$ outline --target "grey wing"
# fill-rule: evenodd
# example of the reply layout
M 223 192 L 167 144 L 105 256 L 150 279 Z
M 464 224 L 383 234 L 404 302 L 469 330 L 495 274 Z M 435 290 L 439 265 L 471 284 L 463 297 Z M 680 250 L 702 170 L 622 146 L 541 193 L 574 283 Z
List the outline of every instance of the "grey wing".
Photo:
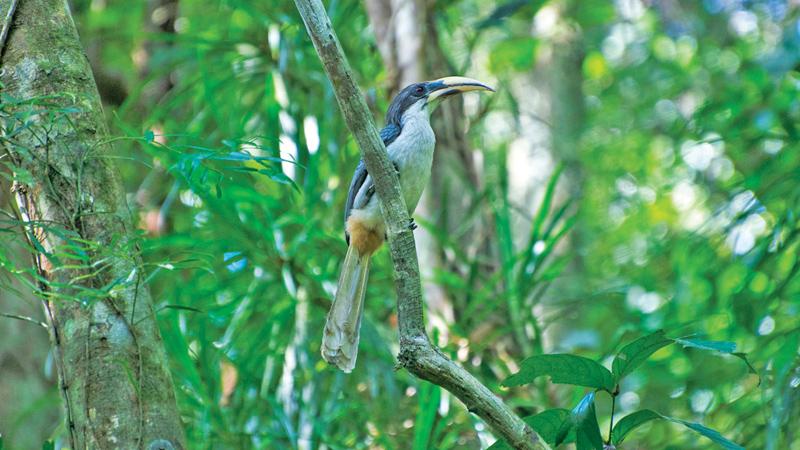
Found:
M 368 175 L 366 167 L 362 158 L 357 167 L 350 185 L 344 213 L 345 227 L 345 234 L 346 240 L 349 245 L 349 235 L 346 230 L 346 223 L 353 209 L 363 208 L 369 201 L 374 193 L 374 188 L 371 176 Z M 399 135 L 401 130 L 398 125 L 390 124 L 382 129 L 380 133 L 383 143 L 387 146 L 393 142 Z
M 363 160 L 361 160 L 358 165 L 353 176 L 349 189 L 344 212 L 345 230 L 345 238 L 349 245 L 349 234 L 346 230 L 346 224 L 351 212 L 353 208 L 363 207 L 363 205 L 358 205 L 356 202 L 358 195 L 367 182 L 371 185 L 372 181 L 368 174 Z M 360 198 L 358 203 L 363 202 Z

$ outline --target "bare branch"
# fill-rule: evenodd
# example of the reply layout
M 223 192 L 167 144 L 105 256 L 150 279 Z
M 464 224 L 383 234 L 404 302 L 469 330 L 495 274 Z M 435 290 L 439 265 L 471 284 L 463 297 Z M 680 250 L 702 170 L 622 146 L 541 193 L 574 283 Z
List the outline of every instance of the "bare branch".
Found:
M 398 314 L 400 338 L 399 364 L 418 377 L 442 386 L 461 400 L 469 410 L 482 418 L 496 433 L 516 449 L 535 450 L 549 449 L 548 445 L 518 416 L 487 388 L 465 370 L 453 362 L 432 345 L 425 334 L 419 268 L 413 235 L 407 226 L 409 219 L 401 193 L 399 181 L 368 111 L 366 103 L 353 78 L 352 72 L 333 29 L 329 18 L 320 0 L 294 0 L 334 89 L 337 100 L 348 127 L 360 148 L 368 171 L 373 177 L 388 231 L 388 240 L 395 271 L 394 275 L 398 299 Z

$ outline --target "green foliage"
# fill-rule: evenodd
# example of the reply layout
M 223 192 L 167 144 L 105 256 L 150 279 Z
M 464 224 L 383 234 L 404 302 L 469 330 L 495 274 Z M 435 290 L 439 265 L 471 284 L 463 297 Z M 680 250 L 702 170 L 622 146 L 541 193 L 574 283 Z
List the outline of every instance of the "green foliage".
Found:
M 613 360 L 612 367 L 612 371 L 614 378 L 617 383 L 645 361 L 654 353 L 663 347 L 672 343 L 673 340 L 666 338 L 662 330 L 653 334 L 647 335 L 640 338 L 623 347 Z
M 603 443 L 596 417 L 594 399 L 595 395 L 593 391 L 585 396 L 571 412 L 571 425 L 575 430 L 576 438 L 575 442 L 578 449 L 586 449 L 603 450 Z
M 653 411 L 649 410 L 640 410 L 623 417 L 614 427 L 612 431 L 610 440 L 614 445 L 618 445 L 622 443 L 627 434 L 634 430 L 636 428 L 650 421 L 661 418 L 661 416 Z
M 503 381 L 503 386 L 517 386 L 529 383 L 539 376 L 548 375 L 553 383 L 561 383 L 602 389 L 610 392 L 614 390 L 614 378 L 608 370 L 600 364 L 590 359 L 575 355 L 563 354 L 550 354 L 531 357 L 522 362 L 520 371 Z
M 563 383 L 596 388 L 584 396 L 567 417 L 556 410 L 549 410 L 543 420 L 527 422 L 544 436 L 552 437 L 553 430 L 559 430 L 555 439 L 547 440 L 557 446 L 562 442 L 568 430 L 574 430 L 577 450 L 604 449 L 603 440 L 600 432 L 595 407 L 595 391 L 604 391 L 612 397 L 610 424 L 614 423 L 616 399 L 619 394 L 619 383 L 656 352 L 673 343 L 704 350 L 733 354 L 736 347 L 734 343 L 693 339 L 671 339 L 666 337 L 662 330 L 642 337 L 624 346 L 614 358 L 611 373 L 601 364 L 587 358 L 567 354 L 534 356 L 522 362 L 520 371 L 503 381 L 505 386 L 518 386 L 531 383 L 539 376 L 550 375 L 552 383 Z M 656 419 L 662 419 L 682 425 L 708 438 L 726 449 L 744 449 L 714 430 L 700 424 L 662 415 L 651 410 L 640 410 L 626 416 L 611 429 L 606 444 L 620 445 L 626 435 L 641 425 Z M 737 355 L 751 367 L 744 355 Z

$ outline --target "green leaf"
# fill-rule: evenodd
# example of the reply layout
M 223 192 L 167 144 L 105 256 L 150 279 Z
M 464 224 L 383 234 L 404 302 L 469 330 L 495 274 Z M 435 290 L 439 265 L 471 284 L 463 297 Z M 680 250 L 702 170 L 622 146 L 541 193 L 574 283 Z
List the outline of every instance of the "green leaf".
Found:
M 626 375 L 630 373 L 654 353 L 667 345 L 673 343 L 673 340 L 666 337 L 663 331 L 660 330 L 655 333 L 640 338 L 630 343 L 622 348 L 613 361 L 612 366 L 612 372 L 615 378 L 617 383 Z
M 595 392 L 589 392 L 571 412 L 572 419 L 576 432 L 576 444 L 577 450 L 603 450 L 603 442 L 596 416 L 595 408 L 594 404 Z
M 662 419 L 682 425 L 702 435 L 727 450 L 745 450 L 743 447 L 729 440 L 717 431 L 695 422 L 691 422 L 680 419 L 662 415 L 652 410 L 641 410 L 624 417 L 613 429 L 611 437 L 612 442 L 616 445 L 622 442 L 625 436 L 631 431 L 637 427 L 647 422 L 657 419 Z
M 420 387 L 419 394 L 419 407 L 415 421 L 414 432 L 413 450 L 425 450 L 431 447 L 430 442 L 437 416 L 441 397 L 441 387 L 423 381 Z
M 55 449 L 55 445 L 53 440 L 48 440 L 42 443 L 42 450 L 53 450 Z
M 560 408 L 546 410 L 536 415 L 524 417 L 523 421 L 530 425 L 543 440 L 553 447 L 555 447 L 563 441 L 572 424 L 570 420 L 571 414 L 569 410 Z M 500 439 L 488 448 L 491 450 L 510 450 L 511 448 L 508 444 Z
M 523 420 L 531 426 L 539 435 L 545 441 L 552 446 L 555 446 L 561 430 L 570 417 L 570 411 L 564 409 L 558 408 L 543 411 L 541 413 L 523 418 Z
M 580 356 L 568 354 L 551 354 L 534 356 L 525 360 L 521 363 L 521 370 L 503 381 L 503 385 L 507 387 L 516 386 L 527 384 L 541 376 L 549 376 L 553 383 L 576 385 L 613 391 L 615 385 L 613 376 L 608 370 L 596 361 Z
M 666 420 L 683 425 L 692 430 L 706 437 L 727 450 L 743 450 L 745 448 L 727 439 L 717 431 L 704 426 L 698 423 L 685 421 L 681 419 L 674 418 L 662 415 L 661 417 Z
M 611 434 L 611 442 L 616 445 L 621 444 L 625 437 L 625 436 L 636 428 L 650 421 L 661 418 L 661 415 L 651 410 L 641 410 L 630 414 L 621 419 L 614 427 Z
M 747 358 L 745 353 L 740 352 L 736 352 L 736 343 L 728 341 L 708 341 L 696 339 L 687 339 L 679 338 L 674 340 L 675 342 L 680 344 L 685 348 L 695 348 L 705 350 L 714 351 L 734 356 L 742 360 L 747 366 L 750 373 L 758 375 L 758 373 Z
M 735 342 L 723 341 L 708 341 L 696 339 L 688 339 L 678 338 L 673 340 L 687 348 L 695 348 L 705 350 L 710 350 L 728 354 L 735 352 L 736 346 Z

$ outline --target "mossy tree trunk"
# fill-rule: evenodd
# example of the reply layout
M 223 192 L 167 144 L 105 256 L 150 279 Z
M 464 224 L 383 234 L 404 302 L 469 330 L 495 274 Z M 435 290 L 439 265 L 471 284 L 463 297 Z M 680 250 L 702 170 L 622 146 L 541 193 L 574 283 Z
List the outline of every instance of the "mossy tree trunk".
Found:
M 110 157 L 109 139 L 97 89 L 65 0 L 21 0 L 0 60 L 0 80 L 2 84 L 2 144 L 15 171 L 14 195 L 33 254 L 36 284 L 44 302 L 66 415 L 69 448 L 184 449 L 184 438 L 165 351 L 159 334 L 149 290 L 145 284 L 131 218 L 120 179 Z

